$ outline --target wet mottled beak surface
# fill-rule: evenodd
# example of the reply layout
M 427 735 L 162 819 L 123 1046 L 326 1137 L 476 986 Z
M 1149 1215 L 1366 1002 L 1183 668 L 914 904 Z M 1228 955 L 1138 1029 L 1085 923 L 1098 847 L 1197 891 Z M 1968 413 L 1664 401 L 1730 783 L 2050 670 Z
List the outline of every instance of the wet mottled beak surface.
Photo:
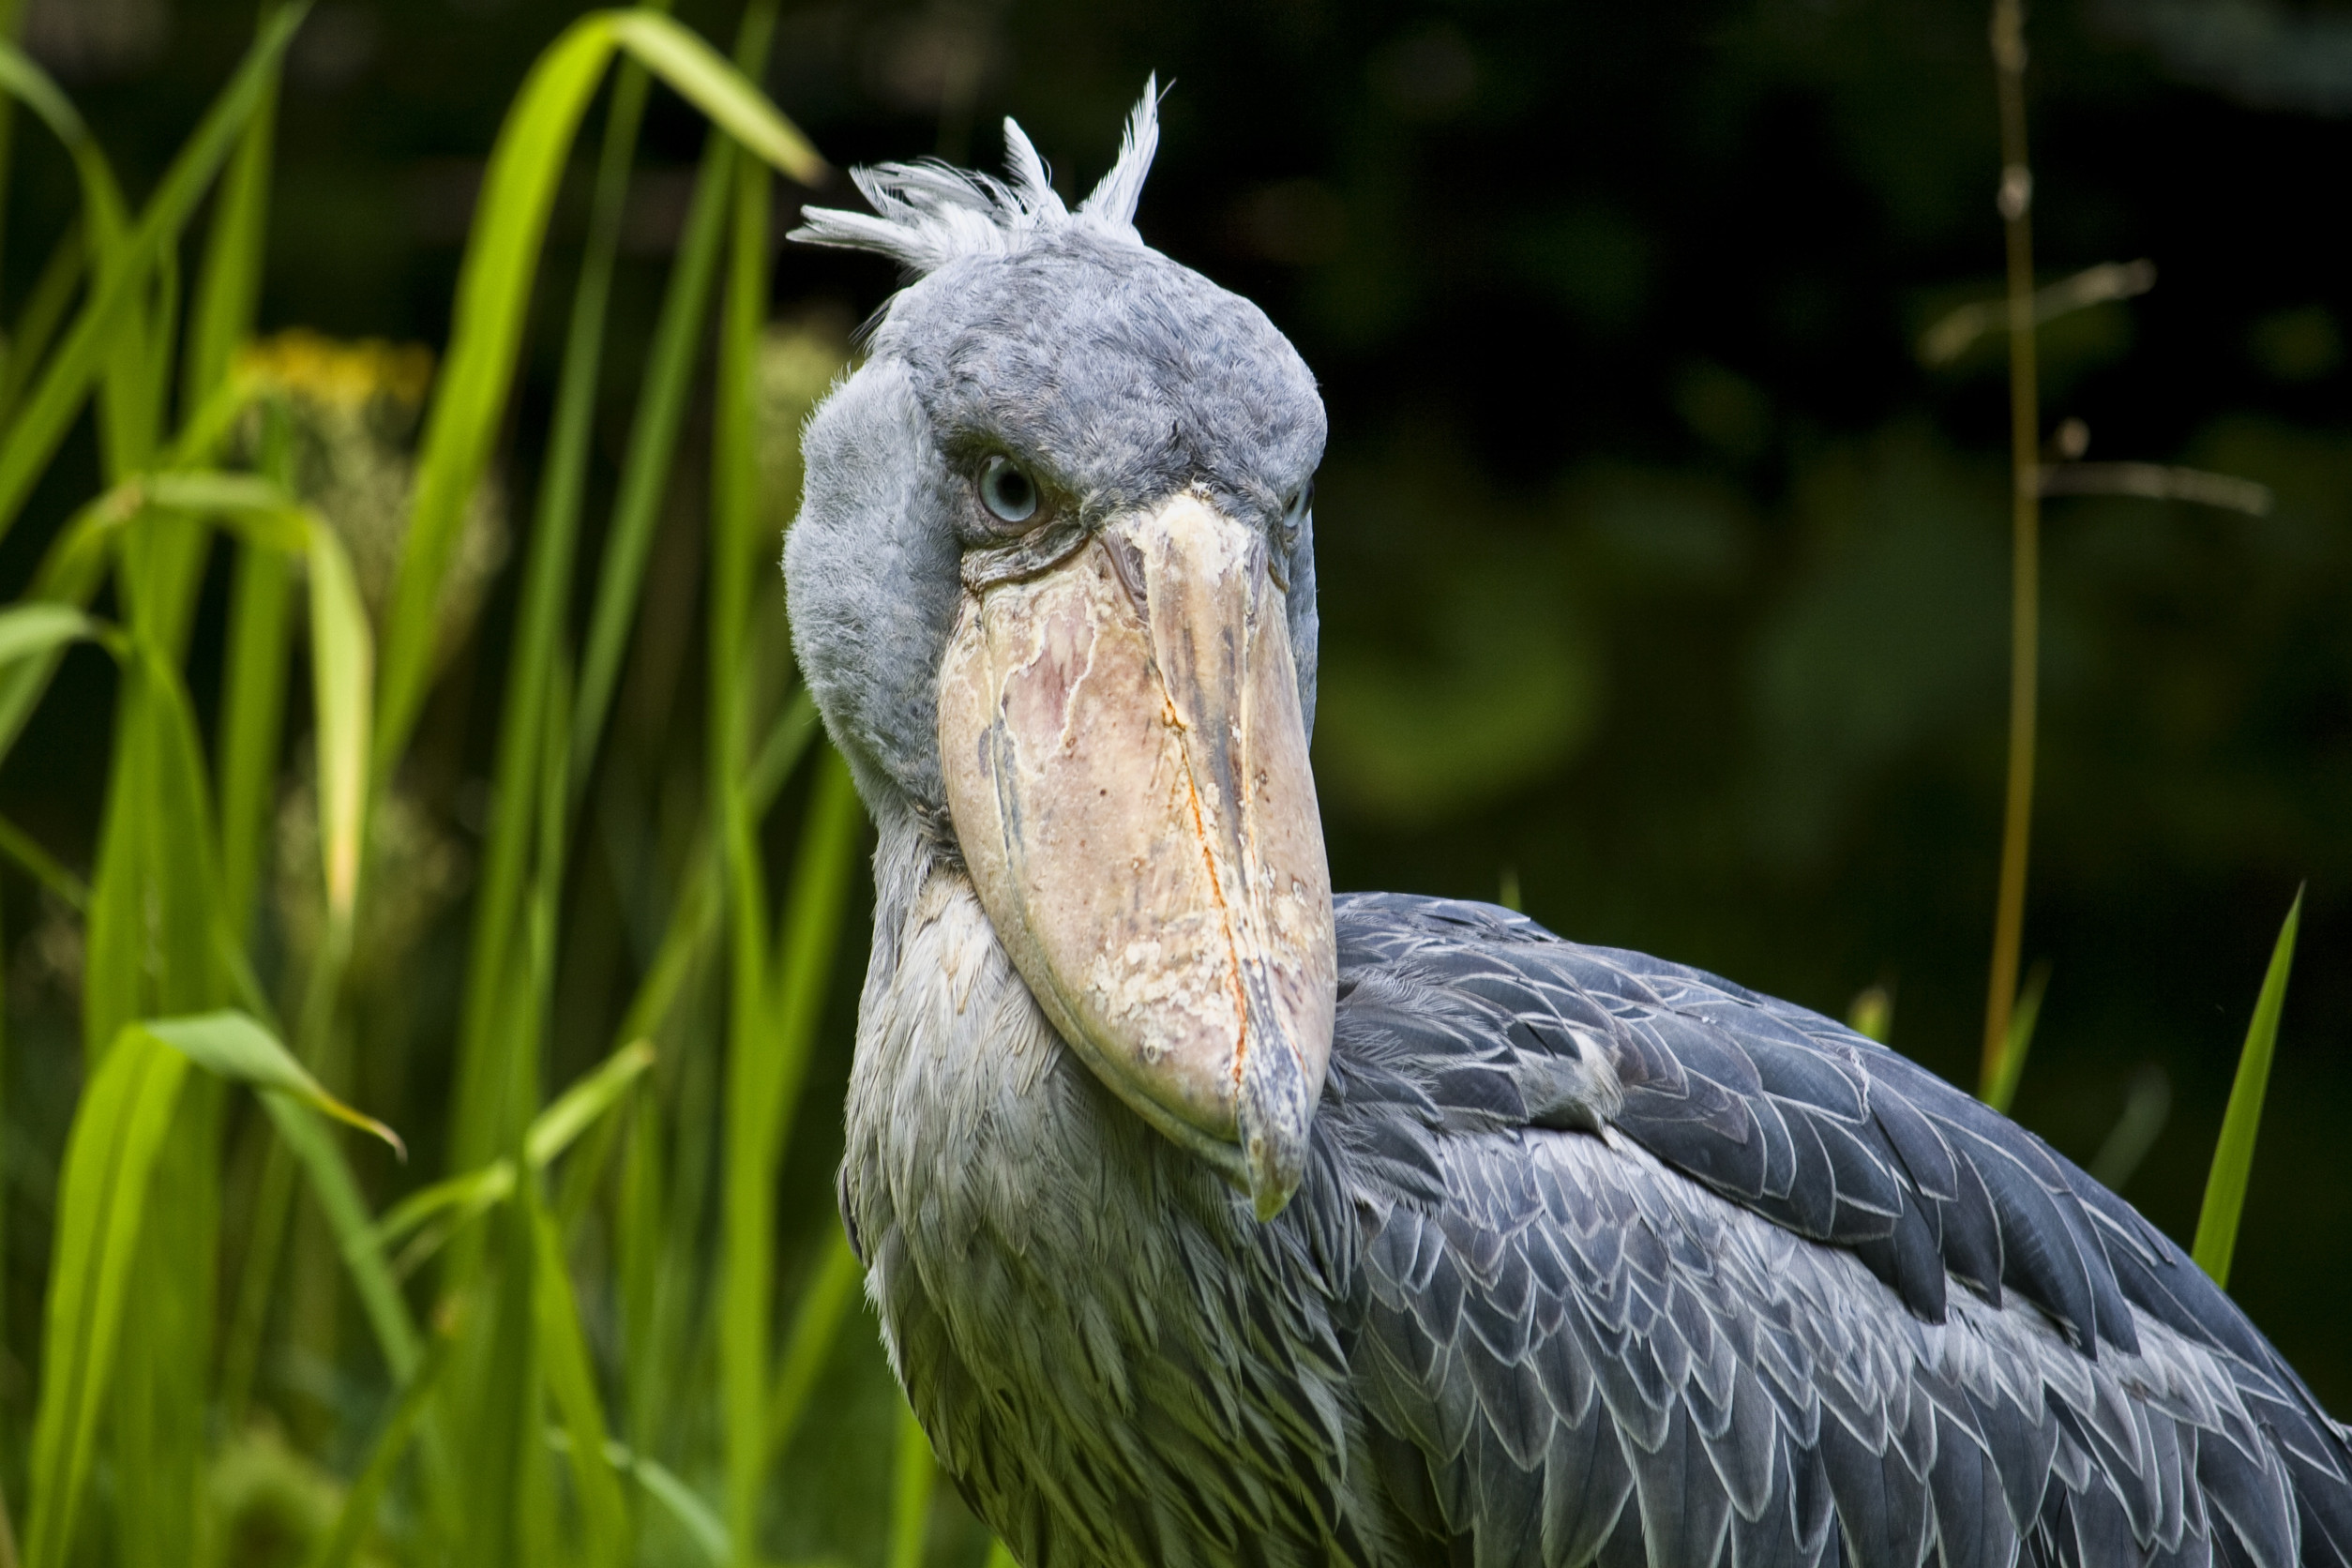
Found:
M 1269 1217 L 1286 1203 L 1303 1175 L 1308 1129 L 1328 1061 L 1334 1007 L 1335 955 L 1329 877 L 1281 590 L 1268 573 L 1266 538 L 1187 493 L 1068 541 L 1050 565 L 995 577 L 967 571 L 968 594 L 942 668 L 939 739 L 954 827 L 984 907 L 1022 975 L 1059 1031 L 1106 1084 L 1165 1135 L 1208 1159 Z

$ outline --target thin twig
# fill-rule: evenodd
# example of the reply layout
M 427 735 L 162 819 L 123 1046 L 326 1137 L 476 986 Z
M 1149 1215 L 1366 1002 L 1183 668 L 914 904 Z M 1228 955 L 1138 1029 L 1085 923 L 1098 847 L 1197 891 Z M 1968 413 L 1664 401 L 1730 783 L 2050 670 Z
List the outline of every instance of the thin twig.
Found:
M 2065 462 L 2040 466 L 2037 488 L 2043 496 L 2103 494 L 2186 502 L 2263 517 L 2268 515 L 2275 503 L 2271 490 L 2256 481 L 2194 469 L 2135 461 L 2132 462 Z
M 2128 263 L 2103 263 L 2041 289 L 2032 295 L 2032 315 L 2037 325 L 2091 306 L 2131 298 L 2149 291 L 2157 279 L 2153 261 L 2143 259 Z M 1944 365 L 1957 359 L 1983 335 L 2006 329 L 2010 323 L 2010 302 L 2006 298 L 1964 304 L 1942 317 L 1922 336 L 1919 355 L 1928 365 Z

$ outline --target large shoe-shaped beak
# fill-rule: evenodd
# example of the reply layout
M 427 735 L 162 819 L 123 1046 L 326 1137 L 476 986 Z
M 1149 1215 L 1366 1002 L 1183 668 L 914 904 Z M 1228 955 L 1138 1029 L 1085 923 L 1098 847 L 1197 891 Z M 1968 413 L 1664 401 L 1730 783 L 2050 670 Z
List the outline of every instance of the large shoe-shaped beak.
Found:
M 1075 533 L 967 564 L 968 596 L 942 665 L 938 721 L 947 792 L 957 837 L 994 929 L 1051 1021 L 1101 1080 L 1162 1133 L 1208 1159 L 1269 1218 L 1287 1203 L 1304 1175 L 1308 1128 L 1328 1063 L 1334 1010 L 1335 948 L 1329 876 L 1281 591 L 1268 575 L 1266 539 L 1188 493 L 1088 535 Z

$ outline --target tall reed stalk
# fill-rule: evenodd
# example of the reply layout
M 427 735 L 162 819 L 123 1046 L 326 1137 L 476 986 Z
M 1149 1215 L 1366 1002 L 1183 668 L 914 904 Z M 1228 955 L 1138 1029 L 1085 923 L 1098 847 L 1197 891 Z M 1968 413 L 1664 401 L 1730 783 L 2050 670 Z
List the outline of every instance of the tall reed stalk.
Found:
M 2033 186 L 2028 154 L 2024 77 L 2027 61 L 2022 0 L 1996 0 L 1991 20 L 1991 48 L 1998 87 L 2002 166 L 1998 201 L 2004 226 L 2011 425 L 2012 552 L 2011 665 L 2007 769 L 2000 862 L 1983 1048 L 1982 1079 L 1988 1088 L 2001 1083 L 2011 1044 L 2017 995 L 2031 828 L 2039 695 L 2041 445 L 2031 213 Z
M 1996 204 L 2004 224 L 2006 287 L 1999 314 L 2008 339 L 2012 555 L 2011 657 L 2004 819 L 1980 1074 L 1980 1096 L 1998 1110 L 2010 1109 L 2035 1032 L 2050 969 L 2040 964 L 2019 988 L 2038 737 L 2042 503 L 2044 495 L 2104 493 L 2191 502 L 2260 515 L 2272 504 L 2266 487 L 2231 476 L 2146 463 L 2076 462 L 2088 435 L 2078 422 L 2054 462 L 2044 458 L 2036 339 L 2037 324 L 2057 315 L 2144 293 L 2155 280 L 2151 263 L 2103 264 L 2044 289 L 2035 286 L 2032 221 L 2034 188 L 2028 136 L 2024 0 L 1993 0 L 1988 38 L 1996 81 L 2002 165 Z M 2194 1247 L 2194 1259 L 2221 1284 L 2228 1282 L 2302 903 L 2299 890 L 2276 943 L 2249 1029 L 2210 1171 Z M 1983 328 L 1992 312 L 1983 304 L 1962 307 L 1931 328 L 1922 342 L 1922 357 L 1935 364 L 1954 359 Z

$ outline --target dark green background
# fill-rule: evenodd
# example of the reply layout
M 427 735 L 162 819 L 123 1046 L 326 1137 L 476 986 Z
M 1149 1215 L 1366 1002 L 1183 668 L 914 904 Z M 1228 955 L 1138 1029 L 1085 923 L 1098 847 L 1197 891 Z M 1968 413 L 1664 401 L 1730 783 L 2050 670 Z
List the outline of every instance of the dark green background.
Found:
M 837 163 L 941 151 L 994 163 L 1001 113 L 1018 114 L 1075 196 L 1100 173 L 1148 70 L 1168 84 L 1162 154 L 1138 221 L 1150 241 L 1264 305 L 1321 376 L 1334 432 L 1318 501 L 1327 643 L 1319 763 L 1337 884 L 1489 897 L 1514 873 L 1531 913 L 1573 937 L 1659 951 L 1835 1014 L 1873 981 L 1894 988 L 1894 1043 L 1959 1081 L 1973 1079 L 1998 834 L 2007 638 L 2006 391 L 1998 343 L 1930 372 L 1911 346 L 1942 309 L 1998 291 L 1997 142 L 1983 8 L 1952 0 L 1414 7 L 1288 0 L 1182 7 L 1026 0 L 1006 6 L 788 7 L 768 86 Z M 2026 952 L 2055 976 L 2017 1112 L 2064 1152 L 2088 1160 L 2145 1063 L 2170 1075 L 2174 1113 L 2127 1196 L 2184 1242 L 2264 957 L 2299 880 L 2311 894 L 2234 1283 L 2245 1306 L 2339 1412 L 2352 1410 L 2352 387 L 2343 363 L 2352 96 L 2352 12 L 2237 8 L 2233 33 L 2199 0 L 2038 8 L 2028 23 L 2043 277 L 2146 255 L 2161 269 L 2154 293 L 2058 323 L 2045 336 L 2047 420 L 2087 420 L 2093 457 L 2190 462 L 2271 484 L 2281 504 L 2267 520 L 2129 501 L 2055 501 L 2047 515 L 2044 748 Z M 521 72 L 576 8 L 520 0 L 322 0 L 290 61 L 264 324 L 441 342 L 474 180 Z M 29 39 L 83 104 L 136 198 L 151 182 L 250 37 L 245 0 L 36 0 Z M 104 671 L 76 662 L 0 785 L 0 807 L 85 864 L 102 765 Z M 657 94 L 633 219 L 599 461 L 609 485 L 701 123 Z M 473 701 L 444 691 L 419 754 L 425 797 L 452 819 L 490 756 L 493 686 L 512 583 L 491 600 Z M 4 278 L 10 312 L 74 198 L 66 162 L 21 116 Z M 507 476 L 527 495 L 585 191 L 571 192 L 539 306 Z M 845 984 L 792 1165 L 803 1228 L 827 1223 L 851 986 Z M 870 311 L 892 283 L 880 261 L 789 251 L 776 267 L 777 310 Z M 0 553 L 0 592 L 11 593 L 94 472 L 85 432 Z M 417 988 L 418 1030 L 445 1034 L 461 915 Z M 724 42 L 736 11 L 697 0 L 681 14 Z M 11 934 L 30 906 L 10 882 Z

